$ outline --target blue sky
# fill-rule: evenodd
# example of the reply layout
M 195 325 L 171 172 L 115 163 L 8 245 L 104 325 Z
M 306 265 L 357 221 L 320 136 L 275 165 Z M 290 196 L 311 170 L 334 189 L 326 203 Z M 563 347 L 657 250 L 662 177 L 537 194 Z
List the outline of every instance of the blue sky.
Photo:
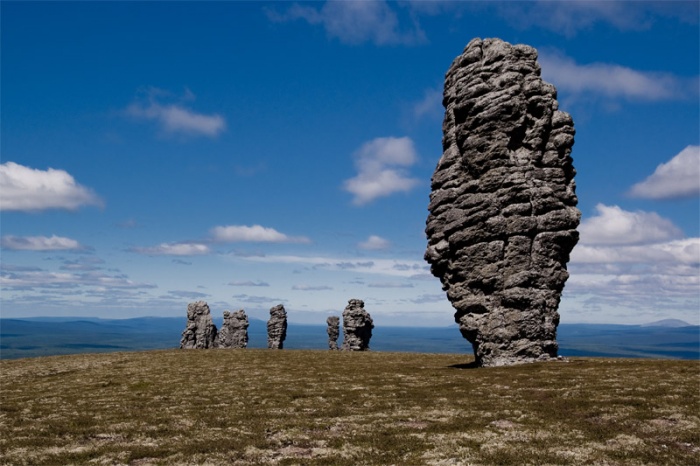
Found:
M 450 63 L 473 37 L 496 37 L 537 47 L 544 79 L 558 86 L 560 107 L 573 115 L 577 132 L 573 154 L 583 221 L 560 308 L 561 322 L 642 323 L 670 317 L 700 324 L 700 134 L 699 100 L 700 43 L 698 2 L 433 2 L 208 2 L 204 3 L 128 2 L 2 2 L 2 69 L 0 205 L 2 260 L 1 316 L 72 315 L 123 318 L 145 315 L 184 316 L 188 302 L 204 298 L 216 315 L 243 307 L 251 317 L 267 318 L 269 307 L 283 302 L 293 322 L 323 323 L 327 315 L 341 313 L 349 298 L 361 298 L 378 325 L 450 325 L 454 312 L 423 258 L 430 177 L 441 154 L 442 82 Z

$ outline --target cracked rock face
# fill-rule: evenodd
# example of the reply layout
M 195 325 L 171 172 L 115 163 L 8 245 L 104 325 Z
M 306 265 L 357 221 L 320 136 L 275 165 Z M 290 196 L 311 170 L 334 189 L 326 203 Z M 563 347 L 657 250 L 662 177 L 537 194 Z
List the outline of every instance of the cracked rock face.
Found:
M 268 349 L 283 349 L 283 343 L 286 338 L 287 324 L 287 314 L 283 305 L 280 304 L 270 309 L 270 317 L 267 323 L 268 341 Z
M 219 347 L 224 348 L 241 349 L 247 347 L 248 341 L 248 330 L 249 322 L 245 311 L 241 309 L 234 312 L 224 311 L 223 316 L 223 324 L 219 336 Z
M 330 350 L 338 350 L 338 346 L 337 341 L 339 337 L 339 332 L 340 318 L 337 316 L 329 316 L 326 321 L 327 325 L 328 343 Z
M 559 322 L 558 305 L 568 274 L 566 267 L 570 253 L 578 240 L 577 227 L 580 221 L 574 179 L 575 172 L 570 155 L 575 135 L 571 115 L 558 110 L 555 87 L 541 80 L 536 49 L 525 45 L 512 45 L 497 39 L 473 39 L 454 61 L 446 74 L 444 94 L 443 153 L 433 176 L 426 231 L 428 242 L 425 258 L 430 264 L 433 275 L 439 278 L 455 311 L 455 318 L 462 334 L 473 346 L 477 364 L 485 366 L 505 365 L 551 358 L 557 355 L 556 329 Z
M 183 332 L 180 347 L 182 349 L 200 349 L 215 348 L 217 345 L 217 329 L 213 322 L 208 304 L 203 301 L 198 301 L 193 303 L 188 304 L 187 313 L 187 324 L 186 328 Z
M 372 330 L 374 327 L 372 318 L 364 308 L 364 301 L 357 299 L 350 299 L 342 314 L 343 318 L 343 334 L 344 338 L 342 346 L 342 350 L 361 351 L 369 350 L 369 342 L 372 336 Z

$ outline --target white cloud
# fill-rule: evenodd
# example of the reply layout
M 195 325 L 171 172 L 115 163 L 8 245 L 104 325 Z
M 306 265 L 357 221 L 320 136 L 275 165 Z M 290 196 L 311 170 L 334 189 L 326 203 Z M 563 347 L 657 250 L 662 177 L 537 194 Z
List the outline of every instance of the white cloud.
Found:
M 333 288 L 329 286 L 321 285 L 294 285 L 291 290 L 304 291 L 320 291 L 333 290 Z
M 698 306 L 698 293 L 700 289 L 700 276 L 695 268 L 695 274 L 679 275 L 672 269 L 646 270 L 642 272 L 630 269 L 630 273 L 606 274 L 593 274 L 573 273 L 566 285 L 566 295 L 591 295 L 603 300 L 612 308 L 635 307 L 640 310 L 650 310 L 661 314 L 677 311 L 677 303 L 684 302 L 697 312 Z
M 677 240 L 641 245 L 598 245 L 600 246 L 582 244 L 577 246 L 572 253 L 571 259 L 574 264 L 617 264 L 621 263 L 634 264 L 664 263 L 687 264 L 700 264 L 700 238 L 686 238 Z
M 126 115 L 136 118 L 156 121 L 165 133 L 173 134 L 198 135 L 214 137 L 226 129 L 225 119 L 220 115 L 216 114 L 208 115 L 196 112 L 184 106 L 181 102 L 175 103 L 163 104 L 158 101 L 159 97 L 167 96 L 168 93 L 156 88 L 150 88 L 147 93 L 145 101 L 134 102 L 126 108 Z M 183 99 L 189 101 L 194 100 L 194 95 L 188 90 Z
M 409 300 L 411 302 L 415 304 L 443 303 L 448 303 L 447 296 L 443 293 L 441 294 L 424 294 L 417 297 Z
M 9 161 L 0 165 L 0 210 L 7 211 L 36 211 L 48 209 L 66 209 L 73 210 L 84 205 L 102 205 L 102 201 L 90 189 L 78 184 L 70 174 L 63 170 L 50 168 L 46 170 L 34 169 Z
M 538 0 L 529 2 L 494 2 L 499 14 L 515 25 L 521 27 L 539 27 L 568 36 L 574 36 L 578 31 L 589 29 L 599 23 L 607 23 L 620 30 L 645 30 L 651 26 L 654 17 L 665 16 L 676 17 L 682 21 L 697 21 L 698 13 L 697 2 L 664 2 L 644 1 L 640 2 L 618 1 L 569 0 L 565 1 Z
M 425 91 L 422 99 L 414 104 L 412 109 L 413 111 L 413 116 L 417 119 L 428 116 L 438 117 L 442 115 L 443 111 L 442 101 L 443 97 L 443 91 L 441 87 L 424 90 Z
M 124 289 L 147 289 L 156 288 L 154 284 L 135 282 L 129 279 L 124 275 L 109 275 L 101 272 L 93 271 L 83 273 L 51 272 L 42 270 L 20 271 L 11 271 L 3 270 L 0 276 L 0 286 L 9 289 L 61 288 L 95 287 L 100 290 L 119 288 Z
M 349 260 L 345 258 L 338 258 L 318 256 L 272 255 L 254 256 L 247 257 L 231 256 L 237 260 L 242 260 L 260 263 L 291 264 L 297 264 L 310 266 L 316 269 L 321 269 L 331 271 L 345 271 L 355 273 L 376 274 L 409 278 L 413 277 L 417 271 L 426 271 L 430 269 L 424 261 L 389 259 L 375 259 Z
M 239 294 L 231 296 L 238 301 L 250 304 L 256 304 L 283 303 L 287 301 L 283 299 L 271 297 L 250 295 L 244 294 Z
M 543 78 L 556 86 L 558 90 L 576 94 L 596 94 L 611 98 L 625 98 L 635 100 L 656 101 L 697 97 L 698 91 L 698 78 L 686 79 L 678 77 L 668 73 L 659 73 L 640 71 L 614 64 L 602 63 L 578 64 L 571 58 L 555 53 L 540 52 L 538 60 L 541 65 Z
M 566 308 L 575 304 L 576 308 L 572 313 L 584 311 L 588 313 L 584 319 L 590 321 L 606 321 L 606 317 L 602 315 L 595 317 L 596 312 L 613 310 L 617 313 L 630 312 L 638 321 L 653 320 L 670 316 L 692 316 L 700 306 L 700 238 L 682 238 L 681 231 L 669 221 L 652 212 L 629 212 L 614 206 L 597 205 L 598 215 L 581 224 L 581 243 L 574 248 L 569 265 L 570 277 L 567 283 L 563 303 Z
M 673 199 L 687 197 L 692 197 L 700 195 L 700 146 L 692 145 L 687 147 L 669 161 L 658 166 L 652 175 L 632 187 L 629 193 L 632 197 L 655 199 Z
M 314 7 L 295 4 L 282 14 L 268 10 L 268 19 L 277 22 L 281 22 L 301 19 L 312 25 L 322 25 L 329 37 L 336 38 L 346 44 L 359 44 L 371 41 L 377 45 L 409 45 L 422 42 L 426 39 L 415 20 L 411 28 L 404 30 L 400 27 L 399 20 L 393 9 L 384 1 L 327 1 L 319 10 Z
M 397 192 L 408 192 L 420 183 L 418 179 L 409 177 L 406 168 L 412 166 L 418 159 L 413 141 L 407 137 L 398 138 L 390 137 L 384 137 L 374 139 L 364 144 L 354 155 L 358 174 L 354 177 L 345 181 L 343 188 L 354 195 L 353 204 L 358 205 L 364 205 L 378 198 L 388 196 Z
M 171 290 L 167 292 L 172 296 L 177 298 L 196 299 L 202 299 L 207 297 L 211 295 L 206 293 L 190 291 L 186 290 Z M 164 298 L 168 298 L 170 296 L 164 296 Z
M 184 256 L 188 256 L 209 254 L 211 251 L 208 245 L 200 243 L 183 242 L 181 243 L 162 243 L 159 245 L 151 247 L 138 247 L 129 249 L 133 252 L 146 255 L 161 255 Z
M 582 244 L 589 245 L 627 245 L 660 242 L 682 237 L 682 232 L 669 220 L 664 218 L 653 212 L 636 211 L 632 212 L 626 211 L 617 206 L 608 206 L 599 203 L 596 207 L 597 215 L 584 221 L 579 228 Z
M 51 237 L 41 236 L 28 236 L 24 237 L 20 236 L 4 235 L 0 240 L 0 245 L 3 249 L 14 250 L 43 251 L 76 250 L 83 250 L 87 249 L 77 241 L 69 238 L 52 235 Z
M 70 271 L 80 271 L 85 272 L 90 271 L 94 271 L 103 269 L 103 265 L 105 261 L 99 258 L 92 256 L 84 256 L 74 260 L 66 260 L 60 267 L 61 270 Z
M 228 285 L 232 286 L 259 287 L 269 287 L 269 283 L 260 281 L 255 282 L 251 281 L 233 281 L 228 283 Z
M 310 239 L 306 237 L 291 237 L 272 228 L 265 227 L 258 225 L 249 226 L 239 225 L 231 225 L 229 226 L 220 226 L 214 227 L 211 231 L 214 240 L 220 242 L 257 242 L 280 243 L 310 243 Z
M 672 254 L 665 254 L 664 245 L 652 246 L 653 251 L 644 251 L 645 247 L 623 248 L 622 252 L 612 248 L 597 255 L 594 262 L 582 263 L 579 257 L 572 257 L 572 262 L 569 266 L 571 275 L 566 285 L 564 305 L 570 298 L 572 303 L 576 303 L 577 310 L 591 313 L 603 311 L 607 314 L 613 309 L 617 315 L 628 309 L 635 319 L 634 323 L 659 319 L 675 315 L 679 317 L 696 321 L 700 304 L 700 238 L 691 238 L 667 246 L 674 250 Z M 584 319 L 591 321 L 604 321 L 608 318 L 603 315 L 598 316 L 588 315 Z M 607 255 L 604 252 L 617 254 Z M 639 317 L 645 314 L 650 317 Z
M 382 250 L 387 249 L 392 245 L 389 241 L 379 236 L 375 235 L 370 235 L 367 240 L 359 243 L 358 246 L 360 249 L 369 250 Z
M 373 288 L 413 288 L 414 284 L 410 283 L 400 282 L 374 282 L 369 284 L 366 286 Z

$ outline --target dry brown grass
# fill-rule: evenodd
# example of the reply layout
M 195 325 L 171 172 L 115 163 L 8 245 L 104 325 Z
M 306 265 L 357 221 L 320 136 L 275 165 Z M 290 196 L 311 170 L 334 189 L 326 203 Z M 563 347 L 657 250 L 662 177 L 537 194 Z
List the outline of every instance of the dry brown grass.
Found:
M 464 356 L 404 353 L 240 350 L 168 351 L 79 355 L 1 361 L 0 464 L 16 465 L 94 464 L 99 465 L 195 464 L 414 465 L 579 465 L 700 464 L 700 361 L 592 359 L 488 369 L 466 369 Z

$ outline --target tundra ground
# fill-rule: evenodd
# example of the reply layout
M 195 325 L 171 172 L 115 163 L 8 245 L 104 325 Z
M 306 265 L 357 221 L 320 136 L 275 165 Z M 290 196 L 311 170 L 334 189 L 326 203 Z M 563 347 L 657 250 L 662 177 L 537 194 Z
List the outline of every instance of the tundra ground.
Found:
M 499 368 L 472 368 L 462 355 L 369 352 L 359 353 L 299 350 L 247 350 L 177 350 L 61 356 L 0 361 L 0 464 L 9 465 L 218 465 L 229 464 L 292 465 L 582 465 L 700 465 L 700 361 L 577 358 L 564 362 L 541 363 Z

